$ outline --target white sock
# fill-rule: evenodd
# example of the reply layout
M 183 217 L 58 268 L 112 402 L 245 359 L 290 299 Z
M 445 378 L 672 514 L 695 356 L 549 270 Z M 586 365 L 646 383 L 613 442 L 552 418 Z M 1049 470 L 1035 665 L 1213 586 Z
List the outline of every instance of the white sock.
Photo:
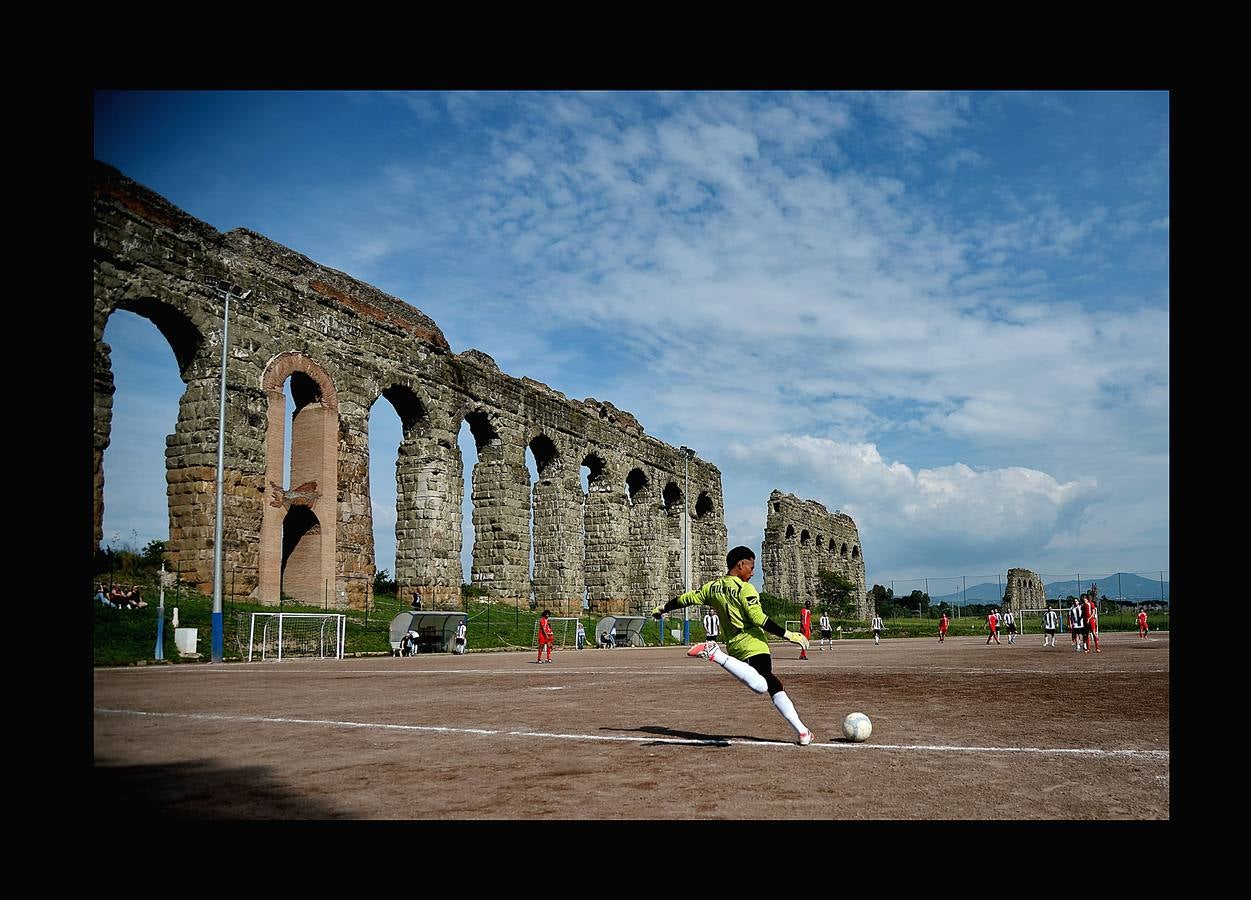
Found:
M 765 677 L 748 664 L 731 656 L 719 647 L 708 658 L 713 661 L 746 685 L 757 694 L 767 693 L 768 686 Z
M 781 691 L 772 696 L 772 701 L 779 712 L 795 730 L 798 735 L 808 730 L 799 718 L 793 704 L 788 697 L 785 691 Z

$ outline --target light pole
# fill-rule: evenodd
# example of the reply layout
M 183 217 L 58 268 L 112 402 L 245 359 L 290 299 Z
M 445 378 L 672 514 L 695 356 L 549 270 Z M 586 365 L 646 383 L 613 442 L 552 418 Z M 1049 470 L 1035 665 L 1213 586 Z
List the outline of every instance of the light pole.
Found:
M 250 295 L 251 289 L 244 291 L 237 285 L 214 278 L 208 278 L 208 284 L 225 302 L 223 322 L 216 479 L 215 532 L 213 575 L 213 601 L 211 625 L 211 663 L 221 663 L 223 658 L 222 563 L 224 459 L 226 387 L 226 378 L 228 354 L 228 325 L 230 301 L 232 297 L 241 301 Z
M 689 523 L 689 463 L 696 453 L 690 448 L 682 445 L 679 449 L 684 458 L 685 468 L 683 502 L 683 558 L 684 592 L 689 592 L 691 588 L 690 580 Z M 689 644 L 689 607 L 684 606 L 683 644 Z

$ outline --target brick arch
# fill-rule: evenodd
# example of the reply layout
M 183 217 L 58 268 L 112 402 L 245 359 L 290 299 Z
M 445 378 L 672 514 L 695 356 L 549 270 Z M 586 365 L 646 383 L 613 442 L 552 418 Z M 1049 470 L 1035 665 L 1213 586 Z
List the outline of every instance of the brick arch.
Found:
M 268 405 L 265 439 L 265 473 L 259 559 L 259 587 L 261 602 L 278 603 L 283 594 L 303 602 L 321 604 L 330 595 L 338 599 L 336 571 L 339 430 L 338 395 L 330 376 L 320 364 L 299 351 L 287 351 L 272 358 L 259 379 Z M 284 383 L 293 378 L 292 393 L 297 408 L 292 415 L 292 454 L 289 486 L 283 484 L 284 444 L 286 429 Z M 316 527 L 307 523 L 308 512 L 316 518 Z M 299 536 L 292 542 L 291 529 L 299 529 Z M 308 509 L 296 512 L 288 525 L 288 518 L 302 506 Z

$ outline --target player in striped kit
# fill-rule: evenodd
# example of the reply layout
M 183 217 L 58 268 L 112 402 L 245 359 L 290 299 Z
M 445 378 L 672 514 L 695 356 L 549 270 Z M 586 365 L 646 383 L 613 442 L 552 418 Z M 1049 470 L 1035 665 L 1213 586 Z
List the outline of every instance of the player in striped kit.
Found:
M 873 631 L 875 645 L 880 644 L 880 638 L 884 627 L 882 618 L 875 614 L 872 620 L 871 627 Z
M 1074 651 L 1086 651 L 1084 610 L 1080 601 L 1075 600 L 1068 613 Z
M 827 614 L 824 611 L 819 621 L 819 628 L 821 636 L 821 649 L 824 650 L 827 643 L 828 642 L 832 648 L 832 629 L 831 622 Z
M 1002 616 L 1004 627 L 1008 637 L 1008 644 L 1012 646 L 1015 642 L 1015 637 L 1017 632 L 1014 614 L 1009 610 L 1005 610 Z
M 727 575 L 704 584 L 700 589 L 685 593 L 652 610 L 653 617 L 660 619 L 665 613 L 690 605 L 712 606 L 722 618 L 727 641 L 725 648 L 710 640 L 697 644 L 688 650 L 688 655 L 707 659 L 719 665 L 758 694 L 768 693 L 776 709 L 797 733 L 799 745 L 805 746 L 811 743 L 813 734 L 800 718 L 779 679 L 772 672 L 770 651 L 765 635 L 772 634 L 807 649 L 808 639 L 801 634 L 785 630 L 770 619 L 761 608 L 759 594 L 750 582 L 755 566 L 755 554 L 749 547 L 739 546 L 727 553 Z
M 1059 618 L 1055 609 L 1048 607 L 1045 611 L 1043 617 L 1044 639 L 1044 647 L 1048 646 L 1055 647 L 1055 637 L 1059 624 Z

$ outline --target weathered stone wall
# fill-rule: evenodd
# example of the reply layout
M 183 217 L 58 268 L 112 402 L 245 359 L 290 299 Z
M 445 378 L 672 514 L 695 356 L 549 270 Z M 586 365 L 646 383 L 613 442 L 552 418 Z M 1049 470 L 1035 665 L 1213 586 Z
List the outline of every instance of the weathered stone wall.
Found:
M 818 570 L 823 569 L 843 575 L 857 585 L 856 604 L 858 618 L 866 619 L 872 614 L 866 592 L 864 561 L 857 528 L 850 516 L 842 513 L 831 514 L 823 504 L 813 500 L 802 500 L 793 495 L 774 490 L 769 497 L 765 536 L 762 549 L 763 591 L 800 603 L 811 601 L 815 609 L 818 602 Z
M 1010 568 L 1007 573 L 1007 582 L 1002 605 L 1004 609 L 1020 610 L 1025 609 L 1039 609 L 1047 606 L 1045 588 L 1039 575 L 1029 570 L 1020 568 Z
M 222 234 L 106 165 L 97 163 L 94 199 L 94 547 L 102 541 L 104 449 L 108 446 L 114 386 L 103 331 L 113 310 L 128 309 L 154 322 L 174 351 L 186 387 L 166 450 L 170 533 L 168 562 L 205 591 L 211 590 L 219 381 L 223 301 L 208 279 L 220 279 L 253 291 L 245 301 L 231 303 L 227 387 L 223 553 L 239 594 L 277 604 L 280 590 L 302 601 L 360 607 L 371 589 L 374 572 L 368 434 L 370 408 L 383 397 L 402 419 L 403 439 L 396 451 L 396 576 L 405 597 L 418 588 L 429 605 L 458 606 L 461 575 L 463 466 L 457 437 L 467 421 L 479 452 L 472 474 L 473 582 L 501 601 L 535 600 L 554 610 L 580 609 L 585 595 L 597 612 L 647 608 L 682 589 L 681 539 L 683 516 L 690 516 L 693 583 L 721 574 L 726 540 L 719 469 L 697 458 L 689 464 L 689 498 L 684 490 L 685 462 L 679 450 L 645 434 L 635 417 L 593 397 L 577 402 L 539 382 L 505 375 L 487 354 L 474 350 L 453 354 L 436 323 L 412 306 L 243 228 Z M 289 484 L 282 485 L 284 429 L 294 436 Z M 283 386 L 289 379 L 296 410 L 284 417 Z M 531 486 L 525 453 L 533 452 L 540 476 Z M 534 511 L 534 578 L 530 577 L 531 507 Z M 581 466 L 592 470 L 588 494 L 581 491 Z

